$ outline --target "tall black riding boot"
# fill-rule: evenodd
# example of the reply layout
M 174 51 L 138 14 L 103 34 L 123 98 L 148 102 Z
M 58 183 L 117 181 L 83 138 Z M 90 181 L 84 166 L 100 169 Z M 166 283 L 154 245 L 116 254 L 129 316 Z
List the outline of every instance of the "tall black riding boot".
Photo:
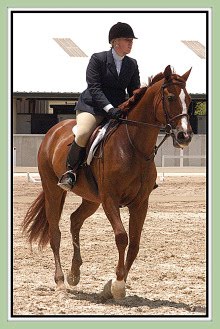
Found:
M 63 174 L 58 183 L 58 186 L 67 191 L 70 191 L 73 187 L 76 181 L 76 173 L 79 167 L 82 163 L 84 159 L 86 150 L 86 147 L 81 147 L 74 141 L 71 146 L 69 152 L 67 159 L 67 167 L 68 171 Z

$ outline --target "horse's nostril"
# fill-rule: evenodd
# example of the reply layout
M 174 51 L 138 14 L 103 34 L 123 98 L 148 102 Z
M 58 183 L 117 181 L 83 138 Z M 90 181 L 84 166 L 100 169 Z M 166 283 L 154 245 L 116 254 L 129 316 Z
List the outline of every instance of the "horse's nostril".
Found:
M 179 132 L 177 135 L 178 140 L 185 140 L 186 138 L 185 133 L 183 132 Z
M 191 139 L 190 133 L 189 135 L 187 132 L 180 131 L 182 132 L 178 132 L 177 137 L 178 141 L 185 141 L 185 142 Z

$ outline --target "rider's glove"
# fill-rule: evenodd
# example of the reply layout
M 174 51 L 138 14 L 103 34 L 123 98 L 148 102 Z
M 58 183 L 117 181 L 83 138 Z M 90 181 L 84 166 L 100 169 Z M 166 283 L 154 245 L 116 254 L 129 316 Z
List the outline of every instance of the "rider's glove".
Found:
M 119 119 L 122 115 L 123 114 L 121 110 L 118 108 L 112 108 L 106 113 L 108 113 L 108 117 L 112 119 Z

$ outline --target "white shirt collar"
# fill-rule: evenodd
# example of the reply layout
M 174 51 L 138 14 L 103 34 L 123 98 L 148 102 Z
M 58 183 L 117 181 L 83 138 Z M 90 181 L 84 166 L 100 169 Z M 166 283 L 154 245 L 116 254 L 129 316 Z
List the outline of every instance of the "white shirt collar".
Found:
M 118 55 L 114 49 L 113 47 L 112 50 L 113 57 L 116 61 L 120 61 L 118 60 L 122 61 L 125 56 L 122 56 Z

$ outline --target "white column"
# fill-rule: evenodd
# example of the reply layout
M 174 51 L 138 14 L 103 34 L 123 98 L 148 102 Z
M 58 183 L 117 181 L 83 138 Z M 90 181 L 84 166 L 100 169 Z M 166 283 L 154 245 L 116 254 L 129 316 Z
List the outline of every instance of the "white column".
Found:
M 183 149 L 180 149 L 180 157 L 181 155 L 180 160 L 180 167 L 183 167 L 184 162 L 183 155 L 183 151 L 184 153 Z

